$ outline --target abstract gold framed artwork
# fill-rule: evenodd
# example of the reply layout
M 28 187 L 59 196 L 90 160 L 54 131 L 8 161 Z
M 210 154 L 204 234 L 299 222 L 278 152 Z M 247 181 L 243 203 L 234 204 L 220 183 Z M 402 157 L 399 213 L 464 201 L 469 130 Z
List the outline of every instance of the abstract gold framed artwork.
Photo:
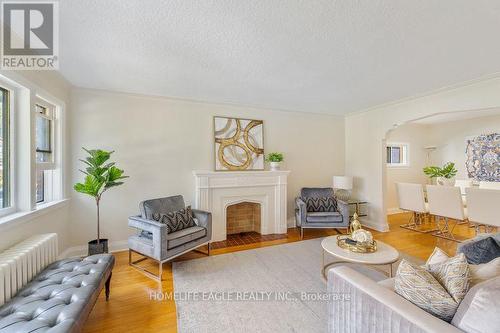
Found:
M 264 151 L 263 120 L 254 120 L 214 116 L 214 123 L 215 155 L 215 171 L 222 171 L 264 170 Z

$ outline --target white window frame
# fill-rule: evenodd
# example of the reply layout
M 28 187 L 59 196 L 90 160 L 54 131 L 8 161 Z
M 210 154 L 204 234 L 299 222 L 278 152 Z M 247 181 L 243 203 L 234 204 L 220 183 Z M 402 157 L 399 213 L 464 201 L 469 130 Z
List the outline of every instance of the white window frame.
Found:
M 408 143 L 396 142 L 387 142 L 386 145 L 385 158 L 387 167 L 392 168 L 406 168 L 410 166 L 410 144 Z M 399 147 L 402 151 L 401 155 L 403 160 L 399 163 L 393 163 L 387 162 L 387 148 L 391 148 L 389 147 Z
M 9 196 L 10 206 L 5 208 L 0 208 L 0 217 L 12 214 L 17 211 L 16 202 L 16 189 L 15 158 L 16 154 L 15 147 L 15 119 L 16 115 L 14 111 L 15 111 L 15 107 L 16 89 L 12 86 L 3 80 L 0 80 L 0 86 L 9 92 L 9 160 Z
M 65 198 L 66 192 L 66 186 L 65 177 L 66 173 L 65 134 L 65 113 L 66 105 L 64 101 L 59 99 L 15 72 L 0 73 L 0 86 L 9 90 L 10 108 L 10 207 L 4 209 L 0 207 L 0 231 L 12 223 L 20 223 L 28 221 L 47 212 L 69 204 L 69 199 Z M 40 99 L 55 107 L 53 128 L 51 132 L 53 143 L 53 159 L 50 164 L 37 165 L 36 158 L 36 113 L 35 106 Z M 51 182 L 53 186 L 53 191 L 45 191 L 53 194 L 49 201 L 47 196 L 43 203 L 36 204 L 36 167 L 53 169 Z

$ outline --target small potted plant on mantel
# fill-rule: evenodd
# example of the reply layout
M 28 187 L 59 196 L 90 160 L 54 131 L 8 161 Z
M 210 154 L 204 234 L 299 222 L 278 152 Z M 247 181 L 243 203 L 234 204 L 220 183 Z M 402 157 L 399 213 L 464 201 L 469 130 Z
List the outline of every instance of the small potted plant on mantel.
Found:
M 89 154 L 84 160 L 80 159 L 86 166 L 85 170 L 79 170 L 86 175 L 83 183 L 78 183 L 74 185 L 75 191 L 88 195 L 95 199 L 97 211 L 97 239 L 88 242 L 88 255 L 104 253 L 108 253 L 108 239 L 100 239 L 100 204 L 103 193 L 111 188 L 124 184 L 121 180 L 129 177 L 123 175 L 124 171 L 116 167 L 114 162 L 108 162 L 113 151 L 110 152 L 98 149 L 94 150 L 90 150 L 81 148 Z
M 270 163 L 270 167 L 271 171 L 275 171 L 280 170 L 281 163 L 284 159 L 283 153 L 277 152 L 271 152 L 273 153 L 269 153 L 266 158 L 266 161 Z
M 447 162 L 443 167 L 432 166 L 426 167 L 423 170 L 425 174 L 432 179 L 436 178 L 436 184 L 446 186 L 454 186 L 453 178 L 458 172 L 455 167 L 455 163 L 451 162 Z

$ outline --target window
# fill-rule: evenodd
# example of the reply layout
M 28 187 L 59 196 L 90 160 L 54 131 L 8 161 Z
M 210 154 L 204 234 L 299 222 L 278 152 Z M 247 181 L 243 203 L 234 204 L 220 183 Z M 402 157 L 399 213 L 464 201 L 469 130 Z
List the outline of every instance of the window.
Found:
M 41 203 L 45 201 L 45 171 L 42 170 L 38 171 L 37 169 L 36 176 L 36 203 Z
M 388 143 L 386 149 L 386 161 L 388 166 L 409 166 L 409 145 L 400 143 Z
M 52 125 L 52 111 L 49 107 L 39 104 L 35 104 L 36 120 L 36 162 L 52 162 Z
M 55 146 L 55 117 L 56 107 L 44 100 L 38 98 L 35 105 L 36 129 L 35 137 L 36 145 L 36 187 L 35 200 L 37 204 L 50 202 L 57 198 L 55 182 L 55 175 L 57 171 L 54 146 Z
M 9 115 L 10 107 L 10 93 L 7 89 L 0 87 L 0 211 L 11 206 L 11 191 L 10 182 L 11 178 L 10 151 L 10 113 Z
M 43 92 L 41 88 L 34 86 L 28 87 L 1 73 L 0 78 L 0 224 L 21 218 L 37 210 L 64 203 L 63 169 L 64 147 L 63 129 L 64 123 L 64 102 Z M 36 93 L 40 89 L 40 96 Z

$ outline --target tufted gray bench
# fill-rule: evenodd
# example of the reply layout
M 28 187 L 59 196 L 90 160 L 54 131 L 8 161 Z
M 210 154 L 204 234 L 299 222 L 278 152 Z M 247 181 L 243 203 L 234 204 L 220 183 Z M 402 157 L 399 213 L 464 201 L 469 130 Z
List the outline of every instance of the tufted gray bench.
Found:
M 40 273 L 10 300 L 0 308 L 0 333 L 37 332 L 48 332 L 52 333 L 67 332 L 80 332 L 97 299 L 104 286 L 106 290 L 106 301 L 109 297 L 110 281 L 115 260 L 111 254 L 102 254 L 86 257 L 61 260 L 50 265 Z

